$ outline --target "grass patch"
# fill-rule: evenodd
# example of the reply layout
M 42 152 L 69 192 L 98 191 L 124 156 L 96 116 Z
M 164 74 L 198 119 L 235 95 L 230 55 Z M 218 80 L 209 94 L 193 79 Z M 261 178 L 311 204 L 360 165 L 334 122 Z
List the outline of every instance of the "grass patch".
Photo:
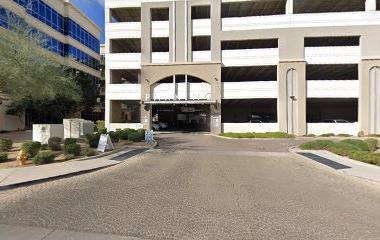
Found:
M 234 138 L 294 138 L 294 135 L 288 134 L 289 133 L 277 132 L 269 132 L 265 133 L 224 133 L 220 134 L 220 136 Z
M 318 140 L 305 143 L 299 146 L 302 150 L 327 150 L 335 154 L 342 156 L 348 157 L 351 159 L 368 163 L 380 166 L 380 154 L 375 152 L 378 148 L 378 143 L 376 139 L 368 139 L 364 140 L 352 139 L 348 139 L 337 142 L 326 140 Z

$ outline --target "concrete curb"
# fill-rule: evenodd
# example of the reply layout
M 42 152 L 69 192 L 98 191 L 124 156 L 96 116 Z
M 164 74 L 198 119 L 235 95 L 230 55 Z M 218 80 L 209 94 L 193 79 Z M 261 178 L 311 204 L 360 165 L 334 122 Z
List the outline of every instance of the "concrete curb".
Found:
M 67 178 L 84 174 L 100 170 L 114 166 L 122 163 L 126 160 L 135 157 L 157 147 L 159 142 L 155 141 L 154 142 L 153 146 L 149 148 L 145 151 L 137 154 L 133 156 L 127 158 L 123 161 L 115 161 L 115 162 L 105 166 L 94 167 L 94 168 L 82 170 L 77 171 L 58 175 L 39 179 L 36 179 L 19 183 L 11 184 L 3 186 L 0 186 L 0 191 L 4 191 L 14 189 L 21 187 L 24 187 L 42 183 L 51 181 L 61 179 Z M 126 150 L 126 148 L 122 149 L 118 149 L 118 151 L 108 152 L 107 156 Z M 72 162 L 79 161 L 90 160 L 95 158 L 87 158 L 85 159 L 81 159 L 71 160 Z M 132 150 L 139 149 L 140 148 L 136 148 Z
M 331 171 L 339 173 L 364 180 L 366 180 L 375 183 L 380 183 L 380 167 L 378 166 L 359 161 L 353 160 L 347 157 L 340 156 L 325 150 L 304 150 L 297 148 L 289 148 L 289 152 L 307 161 L 313 162 L 308 158 L 297 153 L 311 153 L 329 159 L 333 161 L 351 167 L 347 169 L 336 170 L 326 166 L 325 169 L 329 169 Z M 320 166 L 324 166 L 323 164 L 315 163 Z

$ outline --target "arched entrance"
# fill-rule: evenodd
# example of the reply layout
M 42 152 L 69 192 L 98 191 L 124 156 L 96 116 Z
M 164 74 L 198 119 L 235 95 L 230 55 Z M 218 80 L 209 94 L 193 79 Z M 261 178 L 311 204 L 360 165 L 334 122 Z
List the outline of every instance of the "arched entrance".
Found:
M 151 85 L 150 90 L 152 114 L 152 128 L 157 131 L 175 131 L 204 132 L 210 132 L 210 106 L 212 98 L 212 89 L 211 84 L 197 77 L 190 75 L 174 75 L 165 78 Z
M 370 69 L 370 107 L 370 134 L 380 134 L 380 111 L 379 109 L 380 105 L 379 100 L 380 102 L 380 67 L 374 67 Z

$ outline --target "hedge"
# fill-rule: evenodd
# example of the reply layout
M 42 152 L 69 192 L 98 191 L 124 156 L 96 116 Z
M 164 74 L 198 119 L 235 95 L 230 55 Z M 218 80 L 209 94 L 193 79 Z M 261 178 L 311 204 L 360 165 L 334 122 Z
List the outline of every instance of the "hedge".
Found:
M 70 155 L 79 156 L 81 152 L 81 146 L 79 144 L 73 143 L 75 144 L 69 144 L 64 146 L 64 151 L 65 155 Z
M 61 146 L 62 140 L 60 137 L 51 137 L 50 139 L 49 137 L 48 143 L 48 147 L 50 150 L 57 151 L 61 150 Z
M 7 153 L 1 153 L 0 151 L 0 163 L 3 162 L 7 161 L 8 160 L 8 156 Z
M 45 164 L 54 162 L 54 160 L 55 156 L 53 152 L 49 150 L 45 150 L 47 151 L 41 151 L 33 158 L 32 162 L 37 165 Z
M 39 142 L 26 142 L 21 145 L 21 150 L 29 157 L 27 158 L 32 158 L 37 155 L 41 147 L 41 143 Z
M 13 143 L 11 139 L 7 138 L 1 138 L 0 141 L 0 151 L 10 151 L 12 148 Z

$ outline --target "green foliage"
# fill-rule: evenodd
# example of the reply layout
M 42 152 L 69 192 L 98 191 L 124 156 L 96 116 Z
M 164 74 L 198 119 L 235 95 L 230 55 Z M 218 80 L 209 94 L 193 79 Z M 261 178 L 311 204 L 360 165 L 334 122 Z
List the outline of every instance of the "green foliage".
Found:
M 369 151 L 369 147 L 367 143 L 365 141 L 357 139 L 345 139 L 347 140 L 343 140 L 339 143 L 344 143 L 352 145 L 356 147 L 357 149 L 355 150 L 368 151 Z
M 99 141 L 100 137 L 101 134 L 97 133 L 92 133 L 94 134 L 87 134 L 86 136 L 87 142 L 91 148 L 97 148 L 98 146 Z
M 61 150 L 61 146 L 62 140 L 60 137 L 51 137 L 50 139 L 49 137 L 48 143 L 48 147 L 50 150 L 57 151 Z
M 21 147 L 22 151 L 29 157 L 27 158 L 32 158 L 37 155 L 41 147 L 41 143 L 39 142 L 26 142 L 21 145 Z
M 332 137 L 336 135 L 333 133 L 328 133 L 320 135 L 320 137 Z
M 0 151 L 10 151 L 12 148 L 13 143 L 11 139 L 7 138 L 1 138 L 0 141 Z
M 365 139 L 367 140 L 363 140 L 367 143 L 369 149 L 371 152 L 375 152 L 378 148 L 378 140 L 376 139 Z
M 301 149 L 306 150 L 325 150 L 333 146 L 334 144 L 334 142 L 329 140 L 314 140 L 316 141 L 307 142 L 301 145 L 300 146 Z
M 0 65 L 2 70 L 0 72 L 0 92 L 6 93 L 13 102 L 25 99 L 54 99 L 57 95 L 64 96 L 71 99 L 77 100 L 81 99 L 79 89 L 71 76 L 66 73 L 67 68 L 62 66 L 57 58 L 51 52 L 41 49 L 41 46 L 44 45 L 46 40 L 40 35 L 35 33 L 31 27 L 27 25 L 25 21 L 17 19 L 8 14 L 9 22 L 13 30 L 11 31 L 0 27 Z
M 341 137 L 352 137 L 352 135 L 348 134 L 339 134 L 336 136 Z
M 66 138 L 64 141 L 64 145 L 74 144 L 77 143 L 77 139 L 73 138 Z
M 294 136 L 290 134 L 281 132 L 269 132 L 265 133 L 223 133 L 219 135 L 221 136 L 233 138 L 293 138 Z
M 144 140 L 145 139 L 145 135 L 144 135 L 140 132 L 134 131 L 136 132 L 131 132 L 128 136 L 128 140 L 134 142 L 139 142 Z
M 96 132 L 97 132 L 101 134 L 106 134 L 107 132 L 107 128 L 105 126 L 105 121 L 100 120 L 98 121 L 97 121 L 95 126 L 96 130 L 95 128 Z
M 64 146 L 64 151 L 65 155 L 70 155 L 79 156 L 81 152 L 81 146 L 79 144 L 73 143 L 74 144 L 69 144 Z
M 33 164 L 39 165 L 43 164 L 52 163 L 54 160 L 55 156 L 53 152 L 49 150 L 45 150 L 47 151 L 41 151 L 32 159 Z
M 377 139 L 368 139 L 364 141 L 356 139 L 347 139 L 339 142 L 335 142 L 327 140 L 318 140 L 305 143 L 300 146 L 301 149 L 306 150 L 327 150 L 338 155 L 348 157 L 354 160 L 365 162 L 371 164 L 380 165 L 380 153 L 373 153 L 377 148 Z
M 112 142 L 115 143 L 119 142 L 119 134 L 120 133 L 111 131 L 109 132 L 108 133 Z
M 123 130 L 118 129 L 117 132 L 119 134 L 119 138 L 122 140 L 128 140 L 129 135 L 132 133 L 138 132 L 137 131 L 133 129 L 128 129 L 128 128 L 126 129 L 121 129 Z
M 87 149 L 82 150 L 82 155 L 87 156 L 92 156 L 96 155 L 96 154 L 95 150 L 89 148 L 85 148 Z
M 0 163 L 3 162 L 7 161 L 8 160 L 8 156 L 7 153 L 4 153 L 0 152 Z

